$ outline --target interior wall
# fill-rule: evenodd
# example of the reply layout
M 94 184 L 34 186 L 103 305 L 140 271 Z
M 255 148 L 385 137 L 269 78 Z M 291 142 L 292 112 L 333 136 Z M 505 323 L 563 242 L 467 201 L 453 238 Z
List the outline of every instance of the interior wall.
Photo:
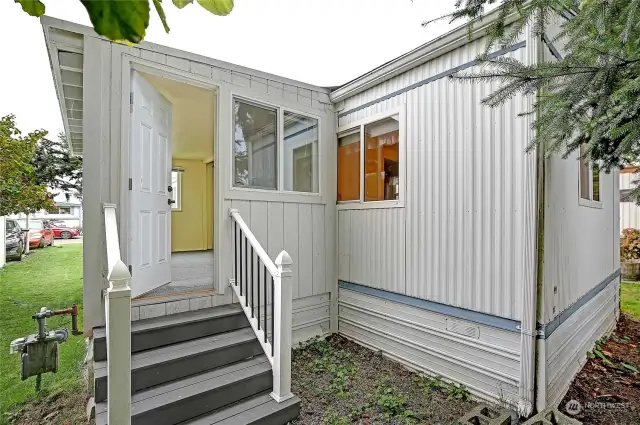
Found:
M 183 167 L 181 187 L 181 210 L 172 211 L 171 235 L 172 252 L 205 250 L 209 247 L 208 228 L 212 227 L 213 216 L 207 207 L 207 165 L 201 160 L 173 159 L 173 166 Z
M 209 163 L 205 165 L 206 169 L 205 192 L 205 211 L 206 233 L 206 249 L 213 249 L 214 243 L 213 238 L 214 228 L 213 230 L 214 212 L 214 176 L 213 163 Z

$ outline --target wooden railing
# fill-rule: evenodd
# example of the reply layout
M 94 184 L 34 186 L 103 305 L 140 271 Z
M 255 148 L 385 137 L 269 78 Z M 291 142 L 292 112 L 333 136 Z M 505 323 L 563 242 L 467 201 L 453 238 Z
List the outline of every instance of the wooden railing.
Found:
M 234 277 L 229 281 L 264 351 L 272 366 L 273 376 L 273 391 L 270 396 L 279 403 L 292 397 L 291 388 L 291 351 L 292 329 L 292 293 L 291 282 L 292 274 L 290 268 L 292 261 L 286 250 L 281 252 L 274 261 L 270 258 L 242 218 L 237 210 L 231 208 L 229 212 L 233 225 Z
M 109 287 L 105 295 L 105 309 L 108 383 L 108 406 L 107 415 L 109 424 L 131 425 L 131 289 L 129 285 L 131 277 L 129 270 L 120 258 L 120 249 L 116 216 L 116 206 L 111 204 L 103 204 L 105 230 L 108 274 Z

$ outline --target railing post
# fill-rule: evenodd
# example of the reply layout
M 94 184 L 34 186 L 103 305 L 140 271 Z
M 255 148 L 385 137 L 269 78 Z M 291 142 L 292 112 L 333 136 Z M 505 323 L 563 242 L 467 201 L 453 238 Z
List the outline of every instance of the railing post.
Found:
M 291 392 L 291 356 L 292 334 L 292 273 L 289 267 L 292 263 L 291 258 L 286 251 L 282 251 L 276 258 L 275 263 L 277 270 L 276 276 L 274 276 L 274 292 L 273 296 L 274 310 L 274 333 L 273 337 L 274 351 L 273 374 L 273 391 L 270 396 L 278 402 L 282 402 L 294 396 Z
M 131 276 L 127 267 L 122 261 L 118 260 L 110 271 L 108 278 L 110 286 L 106 293 L 105 308 L 108 369 L 108 411 L 108 424 L 131 425 L 131 289 L 129 285 Z

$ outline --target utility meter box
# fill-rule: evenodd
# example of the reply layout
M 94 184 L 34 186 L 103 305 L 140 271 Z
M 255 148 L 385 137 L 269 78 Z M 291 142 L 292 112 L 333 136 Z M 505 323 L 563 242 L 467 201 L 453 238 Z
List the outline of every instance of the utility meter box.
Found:
M 49 372 L 57 373 L 59 365 L 59 348 L 58 337 L 54 331 L 48 333 L 46 339 L 39 339 L 37 334 L 27 336 L 21 356 L 21 379 L 25 380 L 29 377 Z

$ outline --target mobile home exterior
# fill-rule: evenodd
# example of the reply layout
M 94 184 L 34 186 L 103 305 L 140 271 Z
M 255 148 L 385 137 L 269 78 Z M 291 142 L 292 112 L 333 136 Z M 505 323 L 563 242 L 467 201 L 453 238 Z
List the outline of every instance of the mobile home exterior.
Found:
M 84 277 L 85 328 L 106 325 L 103 291 L 108 289 L 111 260 L 103 207 L 117 205 L 119 254 L 132 271 L 131 290 L 142 297 L 132 302 L 131 319 L 143 319 L 243 301 L 237 260 L 277 258 L 284 267 L 291 258 L 291 272 L 273 272 L 274 278 L 287 278 L 291 286 L 291 325 L 293 342 L 336 332 L 418 370 L 464 384 L 480 399 L 506 401 L 525 415 L 560 401 L 594 340 L 613 328 L 618 312 L 619 262 L 619 197 L 617 173 L 598 173 L 580 160 L 577 152 L 565 159 L 526 149 L 534 138 L 530 117 L 517 117 L 532 106 L 532 98 L 519 95 L 496 110 L 481 106 L 480 100 L 498 86 L 489 83 L 463 84 L 447 78 L 455 72 L 473 69 L 486 44 L 485 29 L 492 19 L 491 14 L 469 34 L 466 27 L 456 29 L 334 90 L 310 85 L 150 43 L 130 47 L 104 40 L 88 28 L 50 18 L 42 20 L 70 147 L 84 158 L 84 239 Z M 161 272 L 145 276 L 140 256 L 147 255 L 138 196 L 144 192 L 145 174 L 159 166 L 149 181 L 168 202 L 171 217 L 174 188 L 164 192 L 166 172 L 189 173 L 150 148 L 141 156 L 136 151 L 147 140 L 135 132 L 139 112 L 151 116 L 155 132 L 179 146 L 180 104 L 162 80 L 169 80 L 212 92 L 212 176 L 210 216 L 215 263 L 211 291 L 145 299 L 145 292 L 172 280 L 163 267 L 171 254 L 164 227 L 151 245 L 162 247 L 147 260 Z M 530 65 L 562 53 L 550 40 L 562 20 L 560 16 L 547 37 L 538 38 L 525 31 L 518 42 L 491 52 L 492 56 L 510 56 Z M 238 240 L 238 225 L 250 241 L 251 252 Z M 136 92 L 136 80 L 149 88 Z M 158 208 L 159 217 L 166 217 L 167 209 Z

